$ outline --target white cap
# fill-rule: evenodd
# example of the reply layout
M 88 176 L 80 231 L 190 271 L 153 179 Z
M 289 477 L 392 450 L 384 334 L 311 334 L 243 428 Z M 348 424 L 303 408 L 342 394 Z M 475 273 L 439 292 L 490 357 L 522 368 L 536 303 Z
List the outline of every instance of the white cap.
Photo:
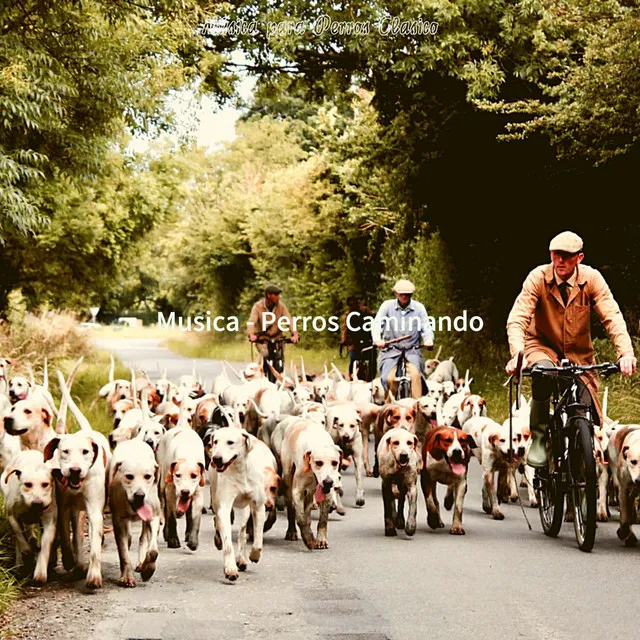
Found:
M 415 287 L 411 281 L 405 279 L 401 279 L 395 283 L 393 290 L 395 293 L 402 294 L 413 294 L 415 291 Z
M 552 239 L 549 246 L 549 251 L 563 251 L 569 253 L 577 253 L 582 251 L 583 245 L 583 240 L 576 234 L 570 231 L 566 231 L 559 234 Z

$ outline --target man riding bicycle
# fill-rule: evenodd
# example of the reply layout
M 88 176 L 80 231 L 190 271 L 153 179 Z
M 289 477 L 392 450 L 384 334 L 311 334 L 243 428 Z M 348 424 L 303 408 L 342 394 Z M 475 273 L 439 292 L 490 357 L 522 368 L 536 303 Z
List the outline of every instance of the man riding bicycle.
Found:
M 391 392 L 396 398 L 398 385 L 396 374 L 399 359 L 404 356 L 407 362 L 407 373 L 411 380 L 411 397 L 416 398 L 422 397 L 422 374 L 425 367 L 420 347 L 425 347 L 429 350 L 433 349 L 434 337 L 424 305 L 412 298 L 416 288 L 409 280 L 399 280 L 393 287 L 395 298 L 383 302 L 373 322 L 372 333 L 374 343 L 380 350 L 378 365 L 382 384 L 387 393 Z M 405 336 L 409 336 L 402 341 L 390 342 Z
M 567 231 L 555 236 L 549 245 L 551 264 L 538 266 L 529 273 L 508 317 L 507 332 L 512 359 L 506 364 L 506 370 L 511 376 L 516 370 L 518 353 L 524 351 L 523 367 L 534 364 L 538 367 L 558 366 L 562 358 L 583 365 L 595 364 L 590 328 L 591 306 L 595 309 L 615 346 L 621 373 L 628 376 L 636 371 L 637 362 L 624 318 L 603 276 L 595 269 L 581 264 L 584 257 L 582 239 L 574 233 Z M 530 414 L 532 441 L 526 462 L 533 467 L 547 466 L 546 437 L 549 422 L 550 398 L 554 383 L 549 377 L 533 377 L 532 382 L 532 398 Z M 602 413 L 597 396 L 598 380 L 596 373 L 584 375 L 580 399 L 582 403 L 595 406 L 597 413 Z
M 268 375 L 266 362 L 269 356 L 269 341 L 276 341 L 285 339 L 283 331 L 279 326 L 280 318 L 288 318 L 288 327 L 292 327 L 291 332 L 291 342 L 295 343 L 299 342 L 299 335 L 293 327 L 292 317 L 287 308 L 280 300 L 281 288 L 274 284 L 269 284 L 265 289 L 265 297 L 253 305 L 248 322 L 248 335 L 250 342 L 255 343 L 260 357 L 260 363 Z
M 363 300 L 351 295 L 347 300 L 348 309 L 342 319 L 342 331 L 340 345 L 347 347 L 349 358 L 349 373 L 353 374 L 354 363 L 372 359 L 373 355 L 369 348 L 373 344 L 371 332 L 365 328 L 366 318 L 372 318 L 375 314 L 364 305 Z M 358 371 L 359 378 L 369 382 L 374 375 L 371 371 Z M 363 349 L 367 350 L 363 354 Z

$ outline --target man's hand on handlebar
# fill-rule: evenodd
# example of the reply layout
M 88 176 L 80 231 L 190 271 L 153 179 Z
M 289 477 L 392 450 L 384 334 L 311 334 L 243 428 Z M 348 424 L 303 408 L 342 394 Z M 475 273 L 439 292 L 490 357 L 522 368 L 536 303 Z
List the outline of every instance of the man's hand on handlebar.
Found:
M 620 368 L 620 372 L 624 375 L 629 376 L 636 372 L 637 364 L 637 360 L 635 356 L 631 355 L 621 356 L 618 362 Z
M 293 332 L 292 334 L 291 341 L 293 344 L 297 344 L 299 341 L 299 335 L 297 332 Z
M 375 346 L 379 349 L 384 349 L 386 346 L 386 342 L 382 341 L 377 341 L 376 343 L 375 341 Z
M 253 343 L 257 342 L 257 335 L 253 334 L 250 334 L 249 337 L 249 341 Z
M 434 345 L 432 341 L 427 341 L 420 347 L 425 348 L 429 351 L 431 351 L 434 349 Z
M 517 370 L 518 362 L 518 358 L 520 354 L 517 353 L 511 360 L 509 360 L 505 367 L 506 371 L 509 375 L 513 375 Z M 521 368 L 527 367 L 527 362 L 526 357 L 522 354 L 522 361 Z

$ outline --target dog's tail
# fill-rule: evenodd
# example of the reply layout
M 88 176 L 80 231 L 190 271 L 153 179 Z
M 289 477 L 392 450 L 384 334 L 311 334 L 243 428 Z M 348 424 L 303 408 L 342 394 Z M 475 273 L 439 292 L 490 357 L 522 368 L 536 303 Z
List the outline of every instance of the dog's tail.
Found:
M 138 402 L 136 386 L 136 381 L 135 372 L 133 367 L 130 368 L 131 376 L 131 382 L 132 394 L 133 408 L 138 408 Z
M 61 371 L 57 370 L 57 374 L 62 396 L 66 402 L 77 422 L 81 430 L 89 431 L 93 430 L 87 418 L 82 413 L 75 403 L 68 389 Z
M 49 390 L 48 369 L 48 361 L 46 355 L 44 359 L 43 372 L 43 378 L 42 387 L 47 391 Z
M 68 433 L 66 416 L 67 418 L 67 409 L 68 405 L 64 393 L 61 399 L 55 430 L 58 435 Z M 74 366 L 68 377 L 66 384 L 68 391 L 70 392 L 75 376 L 83 360 L 81 356 Z

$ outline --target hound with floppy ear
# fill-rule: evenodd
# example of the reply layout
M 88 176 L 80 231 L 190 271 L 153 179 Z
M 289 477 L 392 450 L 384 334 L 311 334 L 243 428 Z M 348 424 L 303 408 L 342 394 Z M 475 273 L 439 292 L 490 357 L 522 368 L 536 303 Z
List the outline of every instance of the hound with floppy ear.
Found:
M 9 415 L 4 418 L 4 428 L 8 434 L 19 437 L 22 449 L 36 450 L 43 452 L 48 442 L 57 435 L 52 427 L 52 414 L 49 408 L 43 403 L 30 398 L 16 402 L 12 407 Z
M 475 442 L 479 442 L 480 446 L 474 451 L 473 455 L 478 458 L 483 470 L 482 505 L 484 512 L 492 515 L 494 520 L 504 520 L 504 515 L 500 510 L 495 485 L 495 474 L 502 472 L 508 485 L 512 484 L 517 496 L 517 490 L 514 479 L 516 469 L 524 458 L 526 452 L 524 442 L 518 443 L 517 434 L 512 434 L 513 459 L 510 461 L 510 447 L 508 422 L 502 425 L 488 418 L 476 417 L 466 421 L 463 431 L 472 436 Z
M 214 432 L 209 473 L 211 489 L 211 502 L 214 514 L 216 548 L 224 550 L 224 576 L 231 581 L 237 580 L 239 570 L 244 571 L 247 566 L 247 523 L 251 515 L 253 523 L 254 541 L 249 557 L 250 561 L 257 563 L 261 557 L 265 519 L 265 504 L 267 497 L 265 490 L 265 468 L 263 456 L 266 446 L 245 430 L 233 426 L 219 428 Z M 238 536 L 238 554 L 234 554 L 231 536 L 231 512 L 234 507 L 240 509 L 240 530 Z
M 133 389 L 130 381 L 123 379 L 114 379 L 115 364 L 113 355 L 110 356 L 109 382 L 102 387 L 98 393 L 99 397 L 104 397 L 107 401 L 107 406 L 112 414 L 115 410 L 115 405 L 120 400 L 131 400 L 133 396 Z
M 462 525 L 462 516 L 464 499 L 467 487 L 467 471 L 472 449 L 477 447 L 475 440 L 472 436 L 458 429 L 449 427 L 439 427 L 429 431 L 425 437 L 422 450 L 423 467 L 421 473 L 421 486 L 425 498 L 428 514 L 427 521 L 432 530 L 444 526 L 441 519 L 436 493 L 437 483 L 448 485 L 447 497 L 445 501 L 445 508 L 449 509 L 455 504 L 452 526 L 450 533 L 456 535 L 465 535 Z
M 298 419 L 289 423 L 283 435 L 281 454 L 283 477 L 287 492 L 288 528 L 285 540 L 297 540 L 296 523 L 299 528 L 306 546 L 310 549 L 328 549 L 327 532 L 328 517 L 331 504 L 331 491 L 340 484 L 340 465 L 342 461 L 341 451 L 326 430 L 310 420 Z M 318 504 L 320 513 L 316 538 L 312 533 L 310 517 L 313 500 Z
M 614 433 L 609 443 L 609 463 L 611 467 L 614 481 L 619 490 L 620 514 L 620 525 L 617 531 L 617 536 L 627 547 L 636 546 L 637 538 L 632 529 L 635 513 L 634 503 L 635 497 L 640 490 L 640 425 L 629 425 Z
M 142 527 L 139 543 L 138 564 L 135 571 L 140 572 L 143 581 L 148 581 L 155 571 L 158 554 L 158 537 L 161 513 L 158 492 L 159 467 L 155 460 L 152 449 L 139 438 L 119 443 L 114 451 L 109 470 L 109 500 L 121 570 L 120 585 L 127 587 L 135 587 L 136 583 L 129 557 L 129 546 L 131 537 L 130 523 L 138 519 L 142 521 Z
M 373 476 L 377 478 L 379 474 L 378 470 L 377 449 L 384 433 L 393 428 L 404 428 L 413 433 L 415 432 L 415 424 L 417 416 L 415 400 L 409 406 L 398 403 L 390 403 L 383 406 L 378 415 L 375 430 L 375 444 L 376 458 L 373 471 Z
M 16 565 L 32 566 L 34 553 L 37 549 L 37 541 L 33 538 L 27 539 L 26 534 L 32 525 L 40 523 L 42 527 L 41 541 L 33 578 L 36 583 L 46 584 L 49 559 L 56 533 L 57 507 L 51 468 L 44 461 L 43 454 L 39 451 L 30 450 L 18 453 L 0 477 L 0 488 L 3 492 L 7 518 L 14 532 L 16 540 Z
M 363 441 L 361 432 L 362 420 L 354 405 L 350 403 L 345 405 L 336 405 L 329 407 L 327 415 L 327 429 L 335 444 L 339 446 L 342 452 L 343 458 L 352 456 L 354 461 L 356 486 L 356 505 L 362 507 L 365 503 L 363 479 L 364 474 Z M 337 506 L 341 508 L 339 501 Z
M 159 491 L 161 504 L 164 512 L 164 524 L 163 535 L 170 548 L 180 548 L 180 542 L 177 532 L 176 518 L 186 514 L 187 523 L 185 536 L 188 548 L 194 551 L 198 548 L 200 524 L 204 499 L 201 490 L 205 485 L 205 456 L 203 443 L 198 434 L 187 425 L 170 428 L 162 437 L 158 446 L 157 459 L 160 465 L 160 480 Z M 186 424 L 186 412 L 183 407 L 178 424 Z
M 85 416 L 81 413 L 69 393 L 62 374 L 58 371 L 58 377 L 62 394 L 80 427 L 78 432 L 55 437 L 45 446 L 44 457 L 45 461 L 52 459 L 57 450 L 57 467 L 52 471 L 59 488 L 58 497 L 60 544 L 61 542 L 63 565 L 66 570 L 78 569 L 83 572 L 87 569 L 86 586 L 94 589 L 103 585 L 101 569 L 101 550 L 103 534 L 103 513 L 105 504 L 106 470 L 110 457 L 108 442 L 102 434 L 93 430 Z M 86 510 L 89 527 L 90 556 L 87 568 L 84 558 L 83 535 L 80 526 L 80 513 Z M 71 546 L 71 533 L 72 529 L 75 552 Z
M 385 433 L 378 447 L 378 455 L 384 507 L 385 536 L 397 536 L 396 528 L 404 529 L 407 535 L 412 536 L 416 529 L 417 499 L 417 478 L 422 466 L 418 437 L 403 428 L 395 428 Z M 408 495 L 408 518 L 405 525 L 404 510 L 404 500 Z M 399 494 L 397 508 L 393 489 L 395 484 Z

